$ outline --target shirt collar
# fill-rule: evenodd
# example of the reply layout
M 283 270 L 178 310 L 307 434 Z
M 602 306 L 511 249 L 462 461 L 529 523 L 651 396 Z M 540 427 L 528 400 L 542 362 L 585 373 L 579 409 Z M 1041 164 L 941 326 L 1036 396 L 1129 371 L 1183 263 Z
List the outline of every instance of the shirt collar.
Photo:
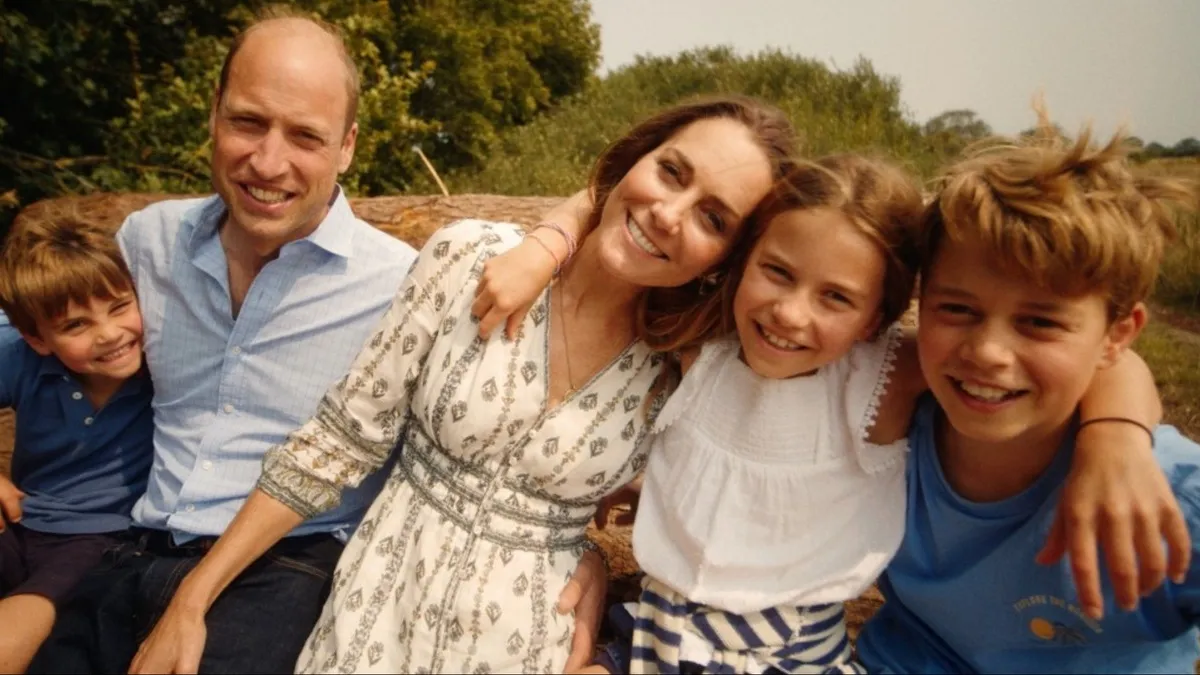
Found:
M 356 219 L 342 188 L 335 185 L 335 192 L 330 202 L 329 209 L 325 217 L 314 232 L 299 241 L 307 242 L 333 255 L 345 258 L 352 258 L 354 229 L 351 225 Z M 213 195 L 201 203 L 198 208 L 184 216 L 184 226 L 192 230 L 188 240 L 191 253 L 195 255 L 203 243 L 215 237 L 220 223 L 226 212 L 225 204 L 218 195 Z M 296 242 L 290 242 L 285 248 Z

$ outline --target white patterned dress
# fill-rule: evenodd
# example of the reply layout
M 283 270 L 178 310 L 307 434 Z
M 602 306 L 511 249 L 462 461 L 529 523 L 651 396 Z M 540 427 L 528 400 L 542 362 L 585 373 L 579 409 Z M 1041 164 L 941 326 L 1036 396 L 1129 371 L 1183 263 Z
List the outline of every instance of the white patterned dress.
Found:
M 574 618 L 557 614 L 555 604 L 585 548 L 585 529 L 599 500 L 629 481 L 645 465 L 645 451 L 637 451 L 662 401 L 645 402 L 665 360 L 639 341 L 630 345 L 609 365 L 555 408 L 546 411 L 549 351 L 549 293 L 545 293 L 526 318 L 517 340 L 479 339 L 469 310 L 484 260 L 515 245 L 522 235 L 514 225 L 464 220 L 441 230 L 427 243 L 379 329 L 355 361 L 349 374 L 326 394 L 314 418 L 268 454 L 260 487 L 306 517 L 334 506 L 343 487 L 354 484 L 387 461 L 397 437 L 404 436 L 404 447 L 386 484 L 342 555 L 333 579 L 331 594 L 298 662 L 298 672 L 562 672 L 570 648 Z

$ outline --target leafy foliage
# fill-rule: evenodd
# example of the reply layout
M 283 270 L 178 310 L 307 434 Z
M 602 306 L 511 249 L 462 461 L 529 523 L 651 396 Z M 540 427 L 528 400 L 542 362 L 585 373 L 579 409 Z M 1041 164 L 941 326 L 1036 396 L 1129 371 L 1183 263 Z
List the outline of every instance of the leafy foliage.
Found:
M 207 115 L 229 37 L 249 22 L 265 0 L 4 0 L 0 5 L 0 73 L 7 94 L 0 98 L 0 209 L 10 218 L 16 207 L 44 196 L 98 190 L 203 191 L 208 189 Z M 368 194 L 404 191 L 422 168 L 412 146 L 420 146 L 437 165 L 449 168 L 474 161 L 500 130 L 525 122 L 560 98 L 582 90 L 598 62 L 599 38 L 586 0 L 524 0 L 500 4 L 484 0 L 294 0 L 293 8 L 314 13 L 342 27 L 360 70 L 363 88 L 360 100 L 358 149 L 352 172 L 343 179 L 349 191 Z
M 457 192 L 488 192 L 506 194 L 565 195 L 581 187 L 596 156 L 641 118 L 662 107 L 696 95 L 719 93 L 742 93 L 771 101 L 789 115 L 805 140 L 805 152 L 815 155 L 837 151 L 874 150 L 908 160 L 917 170 L 930 171 L 939 161 L 916 123 L 910 120 L 900 101 L 900 81 L 878 74 L 866 60 L 857 61 L 849 70 L 837 71 L 818 61 L 774 50 L 742 57 L 723 47 L 698 49 L 667 57 L 642 57 L 561 104 L 558 108 L 526 125 L 509 129 L 490 149 L 480 167 L 456 171 L 448 179 Z

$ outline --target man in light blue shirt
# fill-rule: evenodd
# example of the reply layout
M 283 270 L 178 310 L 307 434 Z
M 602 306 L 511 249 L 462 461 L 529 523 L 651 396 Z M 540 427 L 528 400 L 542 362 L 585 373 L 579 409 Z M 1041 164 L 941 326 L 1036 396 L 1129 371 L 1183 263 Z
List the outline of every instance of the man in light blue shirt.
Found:
M 328 27 L 308 19 L 278 18 L 259 22 L 234 40 L 221 75 L 210 120 L 214 197 L 161 202 L 128 217 L 118 235 L 143 307 L 146 357 L 154 383 L 154 458 L 147 492 L 134 506 L 132 536 L 77 587 L 30 672 L 126 672 L 141 639 L 161 614 L 183 578 L 228 525 L 256 483 L 264 453 L 310 417 L 326 389 L 343 376 L 415 259 L 415 250 L 355 217 L 335 181 L 350 165 L 356 138 L 357 74 L 340 38 Z M 331 572 L 346 540 L 378 489 L 382 472 L 348 495 L 338 509 L 307 523 L 266 553 L 264 560 L 232 583 L 206 617 L 207 645 L 194 659 L 203 672 L 290 672 L 327 594 Z

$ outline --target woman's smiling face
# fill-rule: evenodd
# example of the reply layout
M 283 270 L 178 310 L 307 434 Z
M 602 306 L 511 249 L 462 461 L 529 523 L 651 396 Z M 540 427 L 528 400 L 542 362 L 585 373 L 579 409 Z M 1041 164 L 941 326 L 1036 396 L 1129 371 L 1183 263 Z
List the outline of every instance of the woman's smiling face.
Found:
M 705 273 L 725 257 L 750 212 L 772 187 L 772 170 L 767 154 L 744 124 L 729 118 L 709 118 L 690 123 L 639 160 L 607 197 L 594 237 L 599 245 L 601 264 L 617 278 L 643 287 L 673 287 L 683 285 Z

